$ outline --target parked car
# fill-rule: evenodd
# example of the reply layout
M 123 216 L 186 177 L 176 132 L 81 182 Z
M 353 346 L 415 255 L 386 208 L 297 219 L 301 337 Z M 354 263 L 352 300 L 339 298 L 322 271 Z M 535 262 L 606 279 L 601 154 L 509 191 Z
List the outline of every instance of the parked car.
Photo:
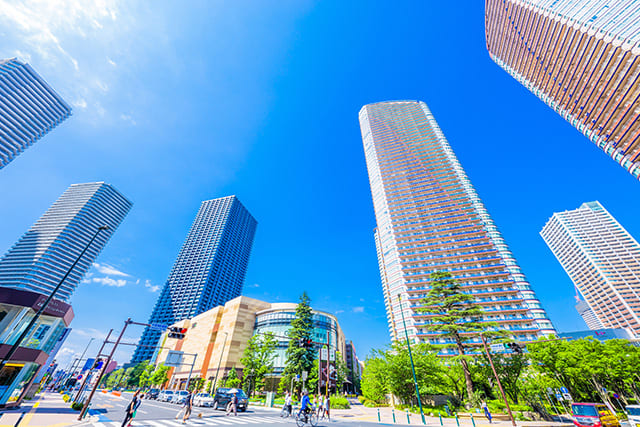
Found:
M 601 403 L 572 403 L 572 414 L 574 418 L 574 424 L 578 427 L 620 427 L 620 423 L 615 414 L 610 411 L 608 407 Z
M 174 392 L 173 390 L 163 390 L 163 391 L 159 393 L 159 395 L 158 400 L 161 401 L 166 402 L 170 402 L 173 396 Z
M 640 405 L 628 405 L 627 407 L 626 405 L 626 410 L 628 417 L 629 423 L 631 427 L 640 427 Z
M 233 394 L 229 391 L 237 390 L 237 395 L 238 401 L 237 410 L 242 412 L 246 411 L 248 403 L 248 399 L 246 395 L 242 390 L 238 389 L 222 388 L 218 388 L 214 397 L 213 398 L 213 409 L 225 409 L 230 401 Z
M 179 390 L 174 393 L 171 400 L 170 401 L 171 403 L 180 404 L 184 404 L 185 400 L 189 395 L 190 394 L 188 391 L 184 390 Z
M 160 390 L 155 388 L 149 390 L 144 394 L 147 399 L 158 399 L 159 393 L 160 395 Z
M 208 394 L 210 393 L 199 393 L 194 396 L 193 402 L 194 406 L 209 407 L 213 406 L 214 399 Z

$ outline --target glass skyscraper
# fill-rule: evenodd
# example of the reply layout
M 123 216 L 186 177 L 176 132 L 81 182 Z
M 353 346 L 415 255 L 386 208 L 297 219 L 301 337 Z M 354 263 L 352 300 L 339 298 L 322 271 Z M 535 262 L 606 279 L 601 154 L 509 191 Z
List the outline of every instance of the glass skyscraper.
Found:
M 636 0 L 486 0 L 486 38 L 487 48 L 493 60 L 576 128 L 635 177 L 640 179 L 640 60 L 640 3 Z
M 108 226 L 107 230 L 101 231 L 57 292 L 55 298 L 67 302 L 85 274 L 132 207 L 132 203 L 112 186 L 103 182 L 72 184 L 45 213 L 0 260 L 0 286 L 29 290 L 48 295 L 55 288 L 96 232 L 100 226 Z
M 401 309 L 407 321 L 407 330 L 412 340 L 441 344 L 450 343 L 437 332 L 428 331 L 429 316 L 419 312 L 421 301 L 430 289 L 429 274 L 436 271 L 449 271 L 486 313 L 486 321 L 493 321 L 523 342 L 556 332 L 531 287 L 474 189 L 426 104 L 418 101 L 392 101 L 366 105 L 361 110 L 359 116 L 377 224 L 375 239 L 391 338 L 397 340 L 404 337 Z M 398 300 L 398 294 L 402 299 L 402 308 Z M 479 344 L 479 337 L 472 341 Z M 445 354 L 454 352 L 446 349 Z
M 640 338 L 640 245 L 615 219 L 598 201 L 581 204 L 579 209 L 554 213 L 541 231 L 541 235 L 553 253 L 584 298 L 588 306 L 595 315 L 596 321 L 587 322 L 591 329 L 606 328 L 627 328 Z
M 152 324 L 170 325 L 181 320 L 191 318 L 212 308 L 221 305 L 236 297 L 240 296 L 257 225 L 257 222 L 235 195 L 202 202 L 201 206 L 148 322 Z M 151 360 L 163 331 L 146 327 L 133 356 L 132 362 Z
M 23 151 L 72 114 L 71 108 L 30 66 L 15 59 L 0 60 L 0 169 L 4 167 Z

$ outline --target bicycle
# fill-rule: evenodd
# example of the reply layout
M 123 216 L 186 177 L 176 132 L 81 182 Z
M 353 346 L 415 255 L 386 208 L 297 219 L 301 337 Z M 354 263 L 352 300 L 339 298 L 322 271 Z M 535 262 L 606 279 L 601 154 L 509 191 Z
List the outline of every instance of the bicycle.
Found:
M 306 423 L 313 427 L 317 426 L 318 422 L 318 416 L 316 412 L 312 409 L 308 409 L 305 413 L 301 414 L 300 413 L 296 415 L 296 423 L 297 427 L 303 427 Z

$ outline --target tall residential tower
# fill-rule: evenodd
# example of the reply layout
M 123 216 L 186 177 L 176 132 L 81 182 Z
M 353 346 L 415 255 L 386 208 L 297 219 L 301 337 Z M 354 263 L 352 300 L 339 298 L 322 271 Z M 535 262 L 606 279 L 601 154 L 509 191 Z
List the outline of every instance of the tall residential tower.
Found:
M 377 223 L 375 238 L 391 337 L 398 340 L 405 333 L 399 310 L 403 309 L 411 339 L 440 344 L 445 342 L 437 333 L 423 328 L 429 317 L 417 311 L 429 289 L 429 274 L 436 271 L 448 271 L 486 312 L 486 319 L 497 323 L 523 341 L 532 340 L 555 331 L 540 303 L 477 194 L 426 104 L 415 101 L 393 101 L 365 105 L 359 116 Z M 402 309 L 398 301 L 398 294 L 403 299 Z
M 0 126 L 0 169 L 4 167 L 23 151 L 71 115 L 71 108 L 30 66 L 15 59 L 0 60 Z
M 486 38 L 487 48 L 493 60 L 576 128 L 635 177 L 640 178 L 640 56 L 640 1 L 630 0 L 486 0 Z
M 55 288 L 96 232 L 100 226 L 108 226 L 107 230 L 100 232 L 56 294 L 55 298 L 67 302 L 91 265 L 132 207 L 132 203 L 113 187 L 103 182 L 72 184 L 45 213 L 0 260 L 0 286 L 29 290 L 47 295 Z
M 607 328 L 627 328 L 640 338 L 640 245 L 615 219 L 598 201 L 583 204 L 576 210 L 554 213 L 541 231 L 541 235 L 592 310 L 600 324 Z
M 258 223 L 234 195 L 202 202 L 201 206 L 150 317 L 149 323 L 169 326 L 178 321 L 191 318 L 240 296 L 256 229 Z M 146 327 L 131 362 L 139 362 L 152 359 L 163 331 Z

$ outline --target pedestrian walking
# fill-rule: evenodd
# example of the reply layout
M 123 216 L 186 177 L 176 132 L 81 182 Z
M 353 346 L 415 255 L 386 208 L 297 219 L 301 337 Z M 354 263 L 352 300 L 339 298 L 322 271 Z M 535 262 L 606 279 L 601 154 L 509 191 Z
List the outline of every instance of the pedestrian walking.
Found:
M 190 392 L 185 398 L 184 405 L 184 409 L 183 424 L 187 423 L 186 422 L 189 418 L 191 414 L 192 410 L 193 400 L 193 394 Z
M 122 427 L 126 427 L 130 425 L 132 420 L 135 416 L 137 410 L 141 403 L 140 390 L 137 390 L 134 394 L 132 399 L 128 406 L 126 407 L 125 412 L 125 418 L 122 424 Z
M 322 395 L 320 393 L 317 398 L 318 404 L 317 409 L 317 413 L 319 418 L 323 418 L 324 416 L 324 407 L 323 403 L 324 399 Z
M 238 401 L 237 394 L 237 390 L 232 393 L 232 396 L 227 407 L 226 416 L 228 416 L 229 415 L 232 410 L 235 417 L 236 415 L 237 417 L 237 405 Z
M 481 404 L 482 407 L 484 411 L 485 416 L 488 420 L 491 425 L 492 421 L 492 416 L 490 412 L 486 402 L 483 400 Z
M 324 414 L 325 414 L 327 419 L 330 420 L 330 398 L 328 394 L 327 394 L 325 398 L 323 406 L 324 406 Z
M 284 401 L 285 408 L 286 413 L 287 411 L 288 416 L 291 416 L 292 412 L 292 396 L 287 390 L 285 397 L 285 403 Z

